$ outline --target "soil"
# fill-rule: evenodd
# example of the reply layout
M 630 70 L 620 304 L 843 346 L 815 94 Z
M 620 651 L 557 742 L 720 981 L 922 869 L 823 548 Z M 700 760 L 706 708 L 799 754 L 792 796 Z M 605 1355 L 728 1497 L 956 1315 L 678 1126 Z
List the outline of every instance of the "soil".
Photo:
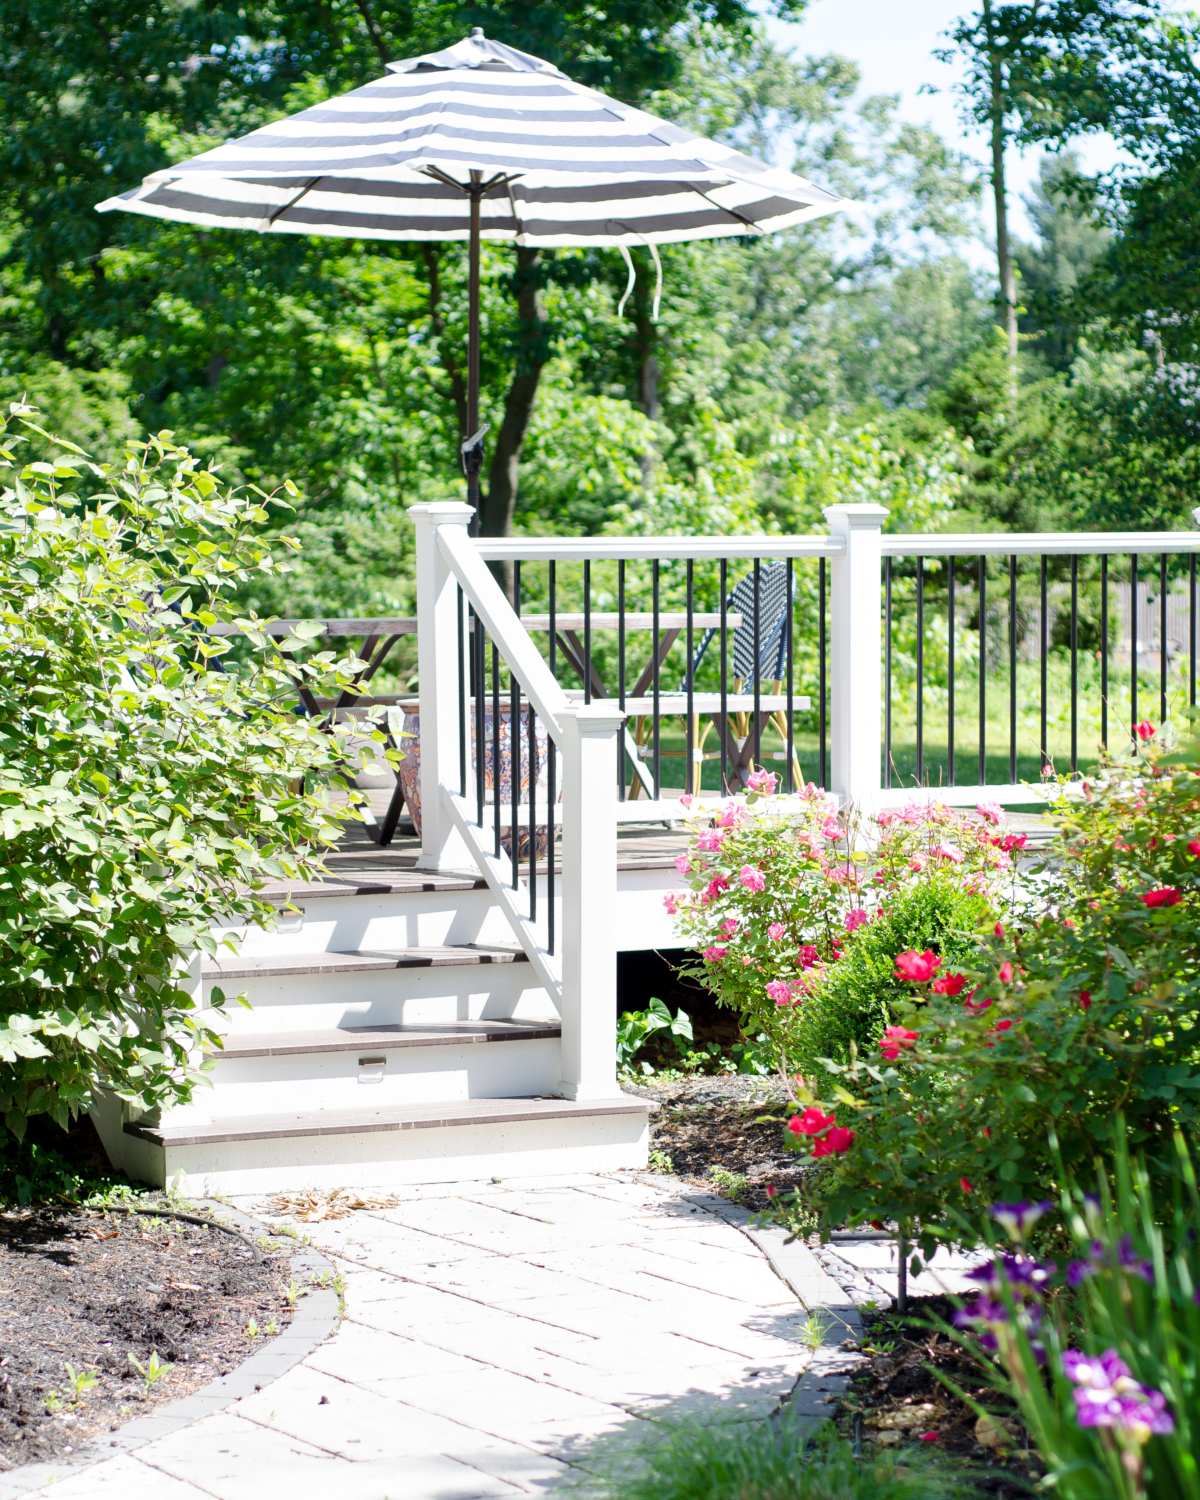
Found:
M 286 1254 L 265 1250 L 259 1265 L 245 1242 L 222 1231 L 165 1218 L 37 1206 L 0 1208 L 0 1471 L 68 1454 L 85 1442 L 229 1372 L 290 1317 Z M 146 1367 L 153 1355 L 171 1367 L 147 1389 L 133 1361 Z M 96 1383 L 78 1395 L 65 1366 L 96 1376 Z
M 784 1123 L 791 1113 L 783 1086 L 772 1078 L 747 1076 L 691 1077 L 671 1082 L 624 1083 L 625 1090 L 656 1101 L 660 1108 L 652 1115 L 650 1149 L 669 1158 L 669 1166 L 659 1158 L 652 1158 L 652 1169 L 671 1171 L 689 1186 L 723 1191 L 735 1201 L 759 1212 L 768 1206 L 767 1185 L 783 1192 L 800 1183 L 807 1168 L 802 1158 L 784 1149 Z M 731 1187 L 727 1178 L 714 1178 L 714 1170 L 746 1180 Z
M 1029 1495 L 1043 1471 L 1012 1404 L 989 1386 L 976 1359 L 936 1328 L 934 1317 L 949 1323 L 955 1309 L 949 1298 L 911 1298 L 906 1318 L 890 1313 L 865 1314 L 862 1347 L 868 1361 L 853 1378 L 850 1390 L 838 1407 L 837 1424 L 844 1433 L 868 1450 L 875 1443 L 883 1446 L 934 1443 L 960 1465 L 979 1492 L 996 1500 L 1016 1500 Z M 933 1369 L 941 1371 L 992 1416 L 982 1424 L 976 1413 L 937 1378 Z

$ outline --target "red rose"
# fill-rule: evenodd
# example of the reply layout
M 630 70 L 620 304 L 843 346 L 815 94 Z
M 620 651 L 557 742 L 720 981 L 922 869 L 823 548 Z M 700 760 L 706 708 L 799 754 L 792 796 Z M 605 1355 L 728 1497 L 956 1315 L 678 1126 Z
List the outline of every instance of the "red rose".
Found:
M 1183 893 L 1180 888 L 1172 887 L 1164 887 L 1150 890 L 1142 894 L 1139 898 L 1148 908 L 1156 908 L 1173 906 L 1181 901 Z

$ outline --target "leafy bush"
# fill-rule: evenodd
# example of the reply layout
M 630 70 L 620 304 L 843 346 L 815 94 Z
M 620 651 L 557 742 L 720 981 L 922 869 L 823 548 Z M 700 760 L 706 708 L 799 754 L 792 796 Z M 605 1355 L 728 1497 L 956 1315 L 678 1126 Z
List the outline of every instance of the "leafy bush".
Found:
M 827 969 L 805 1004 L 799 1008 L 795 1029 L 788 1043 L 788 1068 L 813 1081 L 822 1073 L 826 1057 L 844 1065 L 850 1061 L 852 1042 L 860 1051 L 873 1046 L 898 1014 L 898 1007 L 911 998 L 911 988 L 895 976 L 894 957 L 901 951 L 931 949 L 948 966 L 970 965 L 977 951 L 976 929 L 991 916 L 988 897 L 965 888 L 958 876 L 937 870 L 882 900 L 874 920 L 857 931 L 837 963 Z
M 968 1482 L 950 1473 L 938 1455 L 906 1449 L 903 1453 L 857 1456 L 851 1446 L 827 1432 L 807 1447 L 804 1426 L 785 1413 L 782 1421 L 757 1423 L 706 1413 L 682 1418 L 656 1420 L 645 1439 L 631 1446 L 623 1440 L 610 1455 L 603 1442 L 583 1460 L 587 1472 L 569 1491 L 588 1500 L 949 1500 L 977 1493 Z
M 1174 1143 L 1179 1191 L 1165 1235 L 1145 1165 L 1131 1162 L 1119 1136 L 1115 1152 L 1115 1184 L 1101 1171 L 1096 1196 L 1087 1195 L 1069 1181 L 1061 1199 L 1062 1233 L 1075 1255 L 1065 1269 L 1032 1257 L 1025 1244 L 1030 1228 L 1053 1203 L 1002 1205 L 995 1209 L 1017 1244 L 995 1259 L 980 1296 L 961 1311 L 955 1321 L 974 1332 L 972 1340 L 986 1368 L 994 1359 L 994 1384 L 1016 1401 L 1047 1466 L 1047 1484 L 1066 1500 L 1198 1500 L 1200 1489 L 1200 1253 L 1194 1227 L 1200 1220 L 1200 1202 L 1192 1159 L 1181 1135 Z
M 1116 766 L 1085 786 L 1082 799 L 1062 799 L 1054 809 L 1063 834 L 1059 855 L 1030 888 L 1034 900 L 1017 925 L 982 929 L 975 960 L 956 971 L 915 953 L 895 955 L 908 971 L 912 998 L 895 1006 L 900 1024 L 885 1032 L 872 1056 L 832 1065 L 826 1105 L 809 1093 L 788 1134 L 796 1147 L 830 1160 L 815 1185 L 825 1224 L 890 1218 L 921 1234 L 927 1253 L 938 1236 L 960 1237 L 964 1218 L 982 1236 L 988 1201 L 1015 1196 L 1037 1199 L 1062 1187 L 1062 1170 L 1089 1173 L 1124 1141 L 1144 1152 L 1151 1185 L 1160 1203 L 1171 1204 L 1178 1180 L 1173 1138 L 1177 1128 L 1194 1140 L 1200 1114 L 1200 770 L 1154 762 L 1135 771 Z
M 929 898 L 930 927 L 923 942 L 940 942 L 948 922 L 987 909 L 988 898 L 1012 868 L 1011 839 L 938 804 L 913 806 L 867 819 L 835 816 L 824 793 L 811 785 L 796 797 L 776 797 L 774 775 L 755 772 L 747 798 L 698 810 L 691 820 L 689 848 L 675 863 L 691 889 L 670 893 L 665 900 L 683 937 L 702 951 L 703 962 L 688 974 L 715 993 L 720 1003 L 737 1010 L 744 1031 L 769 1037 L 780 1063 L 794 1064 L 798 1050 L 810 1067 L 820 1055 L 813 1038 L 831 1036 L 835 1050 L 860 1033 L 869 1036 L 881 1015 L 879 999 L 870 992 L 871 961 L 866 957 L 843 984 L 833 978 L 880 921 L 887 921 L 908 892 L 930 886 L 946 896 Z M 914 898 L 912 930 L 918 930 L 919 898 Z M 824 1020 L 825 995 L 832 984 L 829 1020 Z
M 694 1040 L 690 1017 L 681 1009 L 675 1018 L 661 999 L 653 996 L 646 1010 L 623 1012 L 617 1022 L 616 1053 L 618 1071 L 632 1071 L 634 1057 L 651 1039 L 663 1033 L 671 1038 L 677 1049 L 682 1050 L 681 1042 Z M 655 1071 L 649 1062 L 642 1061 L 643 1073 L 649 1074 Z
M 46 1113 L 63 1127 L 107 1088 L 142 1110 L 189 1097 L 205 1071 L 201 1054 L 218 1043 L 187 990 L 188 972 L 200 952 L 213 952 L 212 924 L 271 923 L 274 909 L 255 892 L 267 881 L 312 879 L 347 810 L 332 805 L 330 787 L 345 791 L 336 742 L 293 711 L 296 680 L 345 686 L 354 663 L 319 654 L 301 668 L 283 658 L 306 639 L 274 643 L 248 619 L 237 623 L 253 650 L 246 665 L 220 670 L 231 641 L 205 632 L 233 615 L 225 594 L 253 576 L 274 576 L 282 567 L 257 534 L 268 515 L 262 499 L 229 490 L 165 432 L 112 465 L 93 465 L 76 446 L 42 432 L 30 407 L 14 404 L 4 421 L 0 463 L 9 484 L 0 497 L 0 902 L 0 1113 L 4 1131 L 21 1140 L 28 1117 Z M 60 457 L 21 465 L 16 427 L 32 433 Z

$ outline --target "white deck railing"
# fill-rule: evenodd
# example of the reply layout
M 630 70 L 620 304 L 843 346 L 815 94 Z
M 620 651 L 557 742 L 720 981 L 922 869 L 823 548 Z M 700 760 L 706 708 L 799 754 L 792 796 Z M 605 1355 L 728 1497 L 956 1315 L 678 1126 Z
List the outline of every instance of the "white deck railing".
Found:
M 623 625 L 620 698 L 592 696 L 590 565 L 618 564 L 622 610 L 626 562 L 655 568 L 654 620 L 658 620 L 658 564 L 687 566 L 687 661 L 693 661 L 692 565 L 719 564 L 724 590 L 727 560 L 817 560 L 821 571 L 821 686 L 828 674 L 829 790 L 842 802 L 877 808 L 927 794 L 956 804 L 1029 802 L 1031 789 L 1018 781 L 918 788 L 886 786 L 883 767 L 885 674 L 891 674 L 893 560 L 1041 557 L 1042 735 L 1046 753 L 1047 559 L 1072 558 L 1070 631 L 1072 755 L 1077 697 L 1078 559 L 1104 558 L 1104 612 L 1108 609 L 1109 559 L 1127 557 L 1136 591 L 1138 559 L 1158 554 L 1164 582 L 1169 554 L 1189 558 L 1191 701 L 1195 703 L 1196 565 L 1200 532 L 883 535 L 887 511 L 872 504 L 828 507 L 828 536 L 470 539 L 468 506 L 448 502 L 413 507 L 416 526 L 423 834 L 420 867 L 434 871 L 480 869 L 563 1018 L 563 1093 L 581 1099 L 614 1092 L 613 1005 L 615 962 L 616 833 L 619 824 L 664 823 L 678 807 L 637 794 L 651 785 L 624 723 L 628 710 L 647 719 L 682 713 L 686 693 L 689 725 L 713 709 L 688 668 L 684 688 L 661 690 L 656 666 L 652 693 L 626 697 Z M 566 692 L 487 564 L 582 567 L 584 611 L 568 618 L 586 636 L 572 664 L 587 677 L 582 692 Z M 483 774 L 468 774 L 471 756 L 482 766 L 487 692 L 504 704 L 511 687 L 515 722 L 548 739 L 550 774 L 501 806 L 481 792 Z M 1016 562 L 1009 562 L 1008 634 L 1014 727 L 1016 723 Z M 535 860 L 536 829 L 561 826 L 561 884 L 556 888 L 556 862 Z M 953 747 L 955 641 L 960 637 L 950 570 L 950 742 Z M 976 587 L 980 651 L 987 626 L 986 569 L 980 560 L 978 585 L 960 573 L 964 588 Z M 1142 668 L 1134 607 L 1130 707 L 1136 713 Z M 1165 705 L 1168 656 L 1165 597 L 1158 654 Z M 986 732 L 986 670 L 979 670 L 980 764 Z M 528 831 L 529 867 L 520 870 L 515 841 L 522 826 Z M 791 624 L 789 611 L 787 706 L 808 706 L 793 696 Z M 917 723 L 921 725 L 923 623 L 918 630 Z M 689 730 L 686 773 L 689 787 L 699 761 Z M 535 625 L 556 640 L 552 581 L 551 612 Z M 625 795 L 625 769 L 614 777 L 615 766 L 632 765 L 631 801 Z M 475 724 L 472 730 L 467 677 L 476 682 Z M 1108 615 L 1104 613 L 1104 681 L 1107 694 Z M 781 690 L 754 703 L 781 708 Z M 925 578 L 923 561 L 915 574 L 919 599 Z M 490 691 L 484 640 L 493 652 Z M 645 629 L 646 610 L 627 616 Z M 498 737 L 501 713 L 491 713 L 492 730 Z M 721 696 L 728 690 L 722 653 Z M 823 586 L 828 566 L 828 614 Z

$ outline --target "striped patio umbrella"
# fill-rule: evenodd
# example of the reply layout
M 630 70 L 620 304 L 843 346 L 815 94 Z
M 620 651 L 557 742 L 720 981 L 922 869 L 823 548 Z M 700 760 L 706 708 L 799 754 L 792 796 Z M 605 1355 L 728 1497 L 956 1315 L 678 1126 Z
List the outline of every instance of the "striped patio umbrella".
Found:
M 634 284 L 629 246 L 647 246 L 658 265 L 657 244 L 778 231 L 831 212 L 846 201 L 802 179 L 579 85 L 549 63 L 486 38 L 478 27 L 469 38 L 446 50 L 389 64 L 385 77 L 151 175 L 137 188 L 98 204 L 100 212 L 116 209 L 208 227 L 374 239 L 469 240 L 468 434 L 462 446 L 470 502 L 477 507 L 483 436 L 479 426 L 479 246 L 482 239 L 534 246 L 614 245 L 625 255 L 630 277 L 620 311 Z

